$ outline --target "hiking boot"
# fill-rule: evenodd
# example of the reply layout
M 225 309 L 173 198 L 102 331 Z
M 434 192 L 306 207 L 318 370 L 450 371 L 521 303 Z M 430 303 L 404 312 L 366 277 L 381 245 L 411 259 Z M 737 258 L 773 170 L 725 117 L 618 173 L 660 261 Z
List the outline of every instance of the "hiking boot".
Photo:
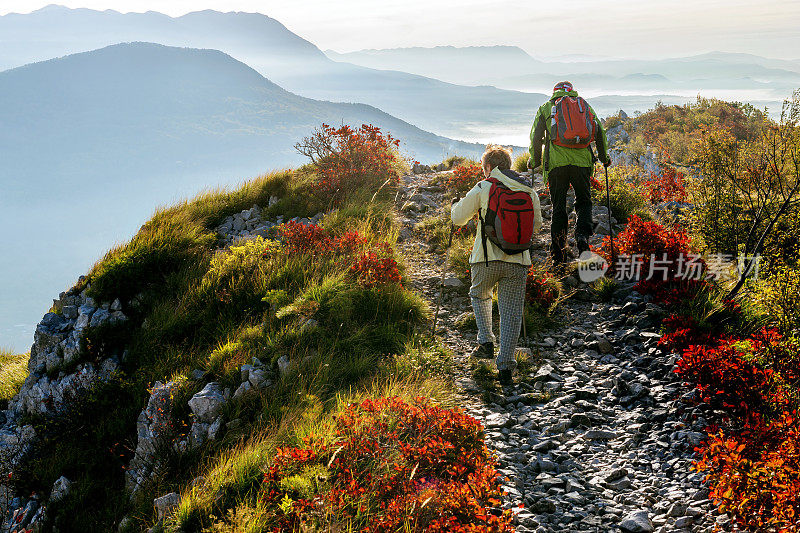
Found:
M 492 342 L 488 342 L 479 345 L 469 356 L 481 359 L 492 359 L 495 357 L 494 352 L 494 346 Z
M 513 378 L 513 371 L 509 369 L 503 369 L 499 371 L 499 381 L 502 386 L 510 386 L 514 385 Z
M 581 236 L 576 239 L 576 242 L 579 255 L 586 251 L 590 251 L 590 245 L 589 247 L 588 239 L 585 237 Z

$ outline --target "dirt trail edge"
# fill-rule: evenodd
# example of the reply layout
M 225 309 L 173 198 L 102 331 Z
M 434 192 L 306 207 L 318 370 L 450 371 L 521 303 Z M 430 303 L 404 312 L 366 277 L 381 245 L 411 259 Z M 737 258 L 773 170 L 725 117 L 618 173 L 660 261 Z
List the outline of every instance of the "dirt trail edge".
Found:
M 455 356 L 455 382 L 463 396 L 462 408 L 485 424 L 488 445 L 498 456 L 509 506 L 515 506 L 517 532 L 712 532 L 717 524 L 727 531 L 730 527 L 727 517 L 717 514 L 699 475 L 690 468 L 695 446 L 704 438 L 702 410 L 692 404 L 692 393 L 681 385 L 672 370 L 679 356 L 659 349 L 659 323 L 665 311 L 624 285 L 607 304 L 593 300 L 589 291 L 574 279 L 567 279 L 575 294 L 563 302 L 555 329 L 531 335 L 519 345 L 530 347 L 534 364 L 520 375 L 521 382 L 512 389 L 488 391 L 476 384 L 468 354 L 475 345 L 475 330 L 457 330 L 456 318 L 471 310 L 466 287 L 449 272 L 438 320 L 438 334 Z M 403 224 L 399 246 L 409 266 L 410 284 L 435 307 L 444 253 L 434 253 L 416 224 L 430 216 L 444 217 L 447 194 L 432 181 L 437 174 L 407 175 L 397 200 Z M 543 197 L 545 226 L 537 241 L 537 258 L 544 260 L 547 250 L 550 208 Z M 595 220 L 602 210 L 595 207 Z

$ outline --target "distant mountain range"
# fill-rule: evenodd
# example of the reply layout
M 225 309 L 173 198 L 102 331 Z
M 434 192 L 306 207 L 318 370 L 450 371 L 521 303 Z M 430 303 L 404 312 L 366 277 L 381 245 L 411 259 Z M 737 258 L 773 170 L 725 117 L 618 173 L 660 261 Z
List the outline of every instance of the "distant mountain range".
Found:
M 219 51 L 178 48 L 146 43 L 119 44 L 0 72 L 0 225 L 4 232 L 4 253 L 10 260 L 0 262 L 0 346 L 19 343 L 23 338 L 30 342 L 32 330 L 48 298 L 88 268 L 87 258 L 97 257 L 116 241 L 127 239 L 158 205 L 193 194 L 205 187 L 231 184 L 266 171 L 304 162 L 292 145 L 321 123 L 376 124 L 403 141 L 402 149 L 420 161 L 440 161 L 445 155 L 457 153 L 480 155 L 483 147 L 434 136 L 368 105 L 317 101 L 297 96 L 272 83 L 250 67 Z
M 50 6 L 29 14 L 11 14 L 0 17 L 0 33 L 3 45 L 0 49 L 0 69 L 90 50 L 121 42 L 144 41 L 168 45 L 220 50 L 245 63 L 285 89 L 306 97 L 340 102 L 367 103 L 423 129 L 456 138 L 476 138 L 474 130 L 485 126 L 514 123 L 523 129 L 533 110 L 545 99 L 544 95 L 499 90 L 491 87 L 463 87 L 403 72 L 386 72 L 332 61 L 315 46 L 291 32 L 275 19 L 259 14 L 201 11 L 174 18 L 158 13 L 122 13 Z
M 28 191 L 31 184 L 48 183 L 41 170 L 76 176 L 77 182 L 61 181 L 67 188 L 79 183 L 91 183 L 86 171 L 119 171 L 121 163 L 132 168 L 150 170 L 178 165 L 189 168 L 204 169 L 228 166 L 235 160 L 247 175 L 267 168 L 301 162 L 292 145 L 321 123 L 376 124 L 403 141 L 405 151 L 419 160 L 432 161 L 454 152 L 476 153 L 481 147 L 433 135 L 368 105 L 335 103 L 308 99 L 284 90 L 248 66 L 219 51 L 169 47 L 150 43 L 127 43 L 28 65 L 0 72 L 0 110 L 4 127 L 0 132 L 0 152 L 6 169 L 20 178 L 10 190 Z M 60 194 L 50 183 L 52 194 Z
M 475 72 L 491 72 L 492 85 L 506 89 L 529 91 L 547 91 L 554 80 L 569 79 L 578 88 L 593 94 L 663 94 L 726 96 L 735 92 L 753 103 L 774 103 L 788 97 L 793 89 L 800 87 L 800 62 L 766 58 L 749 54 L 716 52 L 687 57 L 653 60 L 631 60 L 592 58 L 588 57 L 573 61 L 557 60 L 542 61 L 531 56 L 520 48 L 508 46 L 472 47 L 459 48 L 443 46 L 430 48 L 404 48 L 377 50 L 372 49 L 342 54 L 331 51 L 325 52 L 333 59 L 377 69 L 396 69 L 459 84 L 475 85 L 487 82 L 474 76 Z
M 524 142 L 535 110 L 546 98 L 556 78 L 544 75 L 537 78 L 543 92 L 524 92 L 496 88 L 506 76 L 528 75 L 527 63 L 540 64 L 515 47 L 450 49 L 448 56 L 436 60 L 439 66 L 422 75 L 412 69 L 403 73 L 403 64 L 382 64 L 378 69 L 331 60 L 314 45 L 291 32 L 275 19 L 259 14 L 201 11 L 174 18 L 158 13 L 125 13 L 50 6 L 29 14 L 11 14 L 0 17 L 0 32 L 3 42 L 0 52 L 0 69 L 93 49 L 121 42 L 144 41 L 169 45 L 220 50 L 249 65 L 280 86 L 302 96 L 330 101 L 366 103 L 428 131 L 454 138 L 479 141 Z M 650 90 L 646 99 L 631 99 L 607 96 L 592 103 L 599 114 L 609 115 L 624 107 L 629 112 L 649 109 L 658 98 L 667 103 L 682 103 L 688 99 Z M 501 67 L 486 71 L 486 61 L 501 51 L 504 58 Z M 459 70 L 461 81 L 453 82 L 451 74 Z M 420 55 L 441 56 L 421 49 Z M 522 79 L 517 85 L 521 87 L 528 83 Z

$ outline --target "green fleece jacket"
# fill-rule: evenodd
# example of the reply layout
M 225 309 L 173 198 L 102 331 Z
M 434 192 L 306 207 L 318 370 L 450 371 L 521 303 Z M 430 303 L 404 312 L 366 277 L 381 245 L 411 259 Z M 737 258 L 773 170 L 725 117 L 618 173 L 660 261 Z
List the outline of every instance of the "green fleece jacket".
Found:
M 546 133 L 549 128 L 548 124 L 555 100 L 564 96 L 578 97 L 577 91 L 569 91 L 559 90 L 554 92 L 550 100 L 544 104 L 538 109 L 530 134 L 530 145 L 529 150 L 531 158 L 531 166 L 535 168 L 543 163 L 543 145 Z M 591 154 L 589 149 L 581 149 L 562 147 L 548 141 L 549 147 L 546 148 L 549 158 L 543 168 L 543 174 L 546 181 L 549 171 L 557 167 L 572 165 L 582 167 L 591 167 L 593 163 Z M 606 133 L 599 119 L 590 105 L 590 109 L 596 118 L 597 130 L 595 138 L 595 142 L 600 162 L 608 161 Z

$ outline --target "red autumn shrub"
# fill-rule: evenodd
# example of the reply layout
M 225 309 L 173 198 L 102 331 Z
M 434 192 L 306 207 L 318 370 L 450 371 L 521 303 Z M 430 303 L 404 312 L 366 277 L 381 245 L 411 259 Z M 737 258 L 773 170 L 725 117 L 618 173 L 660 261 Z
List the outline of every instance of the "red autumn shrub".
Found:
M 598 191 L 604 191 L 604 186 L 593 174 L 590 178 L 590 187 L 595 190 Z
M 278 227 L 278 234 L 283 242 L 285 251 L 290 254 L 304 253 L 319 254 L 333 253 L 348 256 L 354 255 L 366 245 L 367 239 L 354 230 L 339 236 L 332 235 L 326 230 L 320 226 L 313 224 L 304 225 L 296 222 L 288 222 Z
M 731 513 L 740 527 L 753 532 L 773 531 L 778 532 L 797 532 L 800 527 L 800 428 L 797 417 L 797 410 L 783 412 L 772 421 L 747 425 L 739 432 L 726 436 L 722 431 L 710 437 L 702 449 L 702 458 L 694 464 L 698 471 L 707 473 L 706 481 L 711 487 L 710 496 L 722 512 Z
M 359 251 L 366 245 L 367 239 L 361 235 L 356 231 L 351 231 L 333 239 L 333 248 L 339 252 L 348 255 L 352 255 Z
M 693 345 L 686 349 L 676 366 L 676 372 L 694 384 L 701 393 L 701 400 L 731 413 L 747 423 L 796 407 L 798 400 L 800 372 L 795 366 L 797 345 L 795 341 L 783 339 L 775 330 L 764 329 L 748 339 L 719 339 L 717 345 Z
M 525 296 L 528 304 L 542 309 L 547 310 L 555 303 L 559 296 L 560 292 L 558 283 L 550 273 L 538 271 L 532 268 L 528 272 L 526 283 L 526 289 Z
M 676 364 L 676 372 L 695 385 L 699 392 L 701 401 L 745 420 L 760 419 L 763 412 L 769 409 L 769 401 L 777 398 L 778 393 L 771 369 L 764 369 L 742 358 L 739 346 L 736 341 L 727 341 L 717 346 L 694 345 L 685 350 L 682 357 Z
M 645 221 L 634 214 L 629 220 L 627 228 L 614 239 L 617 273 L 622 278 L 638 280 L 636 288 L 639 292 L 653 295 L 655 301 L 668 304 L 679 304 L 693 295 L 707 283 L 702 279 L 705 275 L 706 267 L 699 255 L 691 253 L 688 234 L 681 228 L 668 228 L 654 221 Z M 604 238 L 599 251 L 608 260 L 611 256 L 611 244 L 609 236 Z
M 286 252 L 290 254 L 297 253 L 323 253 L 330 250 L 332 243 L 331 238 L 326 230 L 318 225 L 312 224 L 306 225 L 291 221 L 281 225 L 278 229 L 278 234 L 283 242 Z
M 678 171 L 672 166 L 667 165 L 662 169 L 660 173 L 650 172 L 650 178 L 643 181 L 642 185 L 647 192 L 647 196 L 651 203 L 656 204 L 661 202 L 670 201 L 685 202 L 688 194 L 684 183 L 684 174 Z
M 421 397 L 409 404 L 397 398 L 385 398 L 351 405 L 337 420 L 333 442 L 307 441 L 304 448 L 279 449 L 273 464 L 265 474 L 262 490 L 263 503 L 275 513 L 271 531 L 326 530 L 330 529 L 369 532 L 508 532 L 513 531 L 511 510 L 501 511 L 502 492 L 498 486 L 496 469 L 483 441 L 483 429 L 478 421 L 460 411 L 440 408 Z
M 295 146 L 298 151 L 309 158 L 316 171 L 321 196 L 336 203 L 356 193 L 374 193 L 387 182 L 396 182 L 400 176 L 399 157 L 397 151 L 399 140 L 381 132 L 380 128 L 370 125 L 363 125 L 355 130 L 347 125 L 337 128 L 324 124 L 311 135 Z
M 709 485 L 711 497 L 721 512 L 730 514 L 743 531 L 787 533 L 800 531 L 800 428 L 797 417 L 797 409 L 800 404 L 800 344 L 797 340 L 783 338 L 776 330 L 764 329 L 746 340 L 722 337 L 708 328 L 701 328 L 692 317 L 673 315 L 664 320 L 665 334 L 659 343 L 684 352 L 676 367 L 676 372 L 696 387 L 700 400 L 724 415 L 725 428 L 709 427 L 710 437 L 697 448 L 700 458 L 695 464 L 697 471 L 706 473 L 705 482 Z M 725 311 L 734 315 L 742 313 L 737 303 L 727 302 Z
M 702 329 L 691 318 L 674 315 L 665 320 L 665 328 L 672 331 L 662 338 L 662 342 L 674 348 L 688 346 L 676 366 L 676 372 L 694 384 L 700 393 L 700 400 L 732 417 L 725 430 L 709 429 L 713 433 L 697 450 L 702 456 L 694 465 L 698 471 L 705 472 L 712 498 L 723 512 L 730 513 L 742 529 L 755 532 L 768 531 L 784 532 L 797 531 L 800 521 L 800 437 L 796 420 L 800 379 L 797 341 L 784 338 L 774 330 L 764 329 L 747 340 L 717 338 L 712 332 Z
M 659 344 L 677 352 L 681 352 L 694 345 L 703 345 L 707 346 L 716 344 L 716 339 L 711 331 L 707 328 L 702 328 L 693 317 L 683 315 L 673 314 L 662 321 L 662 328 L 665 332 L 659 340 Z
M 388 243 L 382 243 L 375 246 L 370 250 L 364 253 L 352 266 L 350 271 L 357 279 L 361 283 L 367 286 L 392 283 L 400 283 L 401 277 L 397 263 L 393 256 L 393 251 L 391 247 Z
M 477 183 L 485 178 L 482 167 L 478 162 L 474 164 L 463 164 L 456 167 L 450 176 L 445 179 L 444 185 L 448 190 L 455 191 L 468 191 Z

